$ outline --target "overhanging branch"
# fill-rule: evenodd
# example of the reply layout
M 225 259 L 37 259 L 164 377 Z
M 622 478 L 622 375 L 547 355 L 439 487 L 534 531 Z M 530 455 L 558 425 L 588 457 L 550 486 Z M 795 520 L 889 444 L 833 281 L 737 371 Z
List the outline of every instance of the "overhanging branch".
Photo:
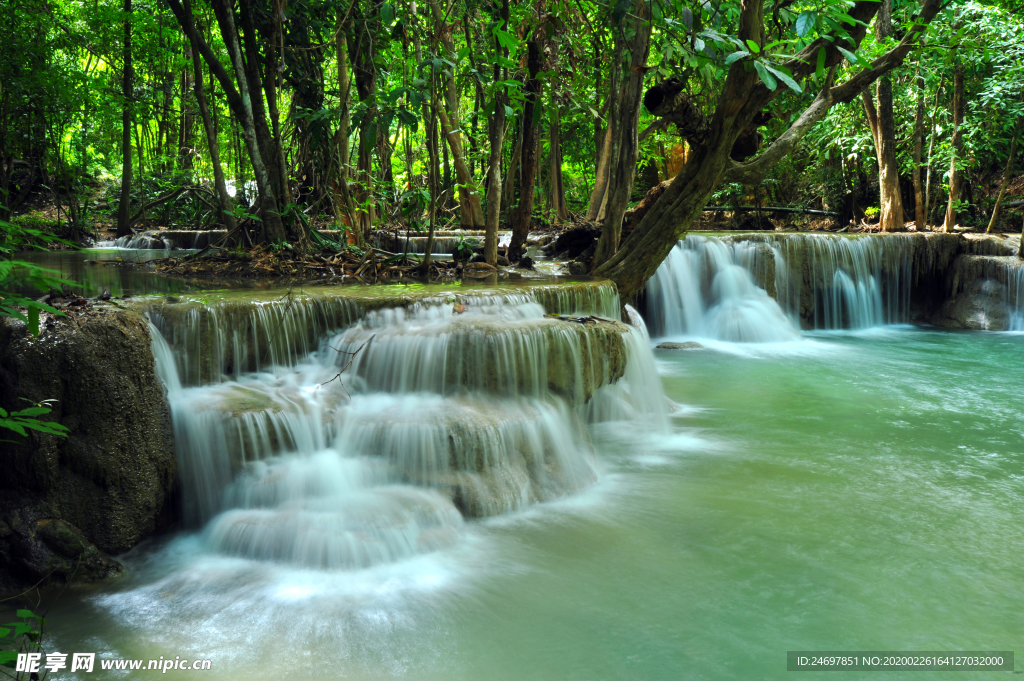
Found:
M 730 161 L 723 179 L 727 182 L 737 182 L 745 184 L 759 184 L 774 165 L 790 154 L 803 137 L 827 112 L 833 103 L 831 83 L 835 74 L 835 66 L 829 72 L 824 86 L 810 106 L 804 111 L 794 124 L 760 155 L 752 161 L 744 163 Z

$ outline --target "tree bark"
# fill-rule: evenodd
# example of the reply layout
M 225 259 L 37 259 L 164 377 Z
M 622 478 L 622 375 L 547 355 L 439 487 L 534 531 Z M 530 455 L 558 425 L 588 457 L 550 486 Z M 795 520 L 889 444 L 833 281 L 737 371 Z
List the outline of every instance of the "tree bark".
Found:
M 349 139 L 350 131 L 350 116 L 351 84 L 348 65 L 346 42 L 341 17 L 340 18 L 335 42 L 341 116 L 335 135 L 335 143 L 337 163 L 334 178 L 333 202 L 336 219 L 340 224 L 343 215 L 347 217 L 349 227 L 355 229 L 356 223 L 348 181 L 348 171 L 350 155 Z
M 927 218 L 924 185 L 922 177 L 922 167 L 926 117 L 924 93 L 925 84 L 923 76 L 919 75 L 915 78 L 915 83 L 918 90 L 915 118 L 912 179 L 915 193 L 915 222 L 917 231 L 924 231 L 927 225 Z
M 636 0 L 633 9 L 633 15 L 628 21 L 624 19 L 619 29 L 621 33 L 619 40 L 632 56 L 628 75 L 620 92 L 615 94 L 616 99 L 611 118 L 612 144 L 607 206 L 601 236 L 598 241 L 594 261 L 597 266 L 609 259 L 619 247 L 623 219 L 634 183 L 639 152 L 638 128 L 646 64 L 650 49 L 651 24 L 648 3 L 643 0 Z M 626 29 L 632 29 L 632 39 L 627 43 Z M 621 64 L 617 59 L 612 68 L 621 68 Z
M 207 139 L 210 158 L 214 173 L 215 187 L 220 206 L 219 222 L 223 222 L 230 233 L 236 226 L 235 218 L 231 208 L 231 199 L 227 192 L 226 184 L 220 157 L 219 144 L 215 127 L 209 108 L 203 85 L 203 75 L 198 48 L 194 44 L 193 36 L 186 36 L 192 45 L 191 60 L 193 67 L 193 74 L 192 83 Z
M 507 99 L 504 92 L 504 87 L 498 87 L 493 102 L 493 108 L 488 119 L 488 132 L 489 152 L 486 191 L 487 206 L 484 245 L 484 256 L 487 263 L 493 266 L 497 266 L 497 253 L 498 233 L 503 191 L 501 173 L 502 150 L 505 134 L 507 112 L 505 107 Z M 503 0 L 501 11 L 502 29 L 507 31 L 509 15 L 509 0 Z M 495 37 L 494 43 L 495 55 L 507 57 L 507 49 L 501 47 L 500 43 Z M 502 70 L 496 58 L 493 69 L 493 81 L 501 80 Z
M 1019 116 L 1015 125 L 1010 147 L 1009 154 L 1000 187 L 990 220 L 986 230 L 986 234 L 991 232 L 999 216 L 1005 191 L 1009 183 L 1015 158 L 1017 145 L 1019 134 L 1024 123 L 1024 116 Z
M 958 59 L 954 69 L 953 119 L 954 125 L 952 140 L 952 149 L 949 179 L 949 196 L 944 224 L 944 232 L 952 232 L 956 223 L 959 198 L 962 187 L 962 174 L 958 167 L 963 145 L 964 86 L 964 64 Z
M 117 236 L 127 236 L 130 232 L 132 169 L 132 154 L 131 143 L 132 121 L 133 79 L 131 28 L 132 0 L 124 0 L 123 7 L 124 16 L 123 67 L 122 90 L 123 99 L 122 118 L 122 170 L 120 199 L 116 232 Z
M 525 101 L 523 109 L 522 140 L 522 170 L 518 208 L 512 224 L 512 236 L 507 256 L 511 260 L 519 260 L 523 254 L 527 236 L 530 230 L 534 203 L 534 192 L 537 170 L 539 131 L 540 126 L 535 113 L 540 102 L 542 85 L 537 76 L 542 66 L 542 55 L 537 35 L 541 27 L 537 27 L 527 45 L 527 64 L 529 75 L 524 88 Z
M 602 142 L 600 146 L 595 179 L 595 185 L 591 195 L 585 220 L 592 221 L 597 219 L 605 202 L 610 174 L 610 160 L 612 144 L 612 129 L 610 125 L 605 129 Z
M 549 129 L 549 176 L 551 201 L 555 223 L 565 223 L 569 218 L 564 189 L 562 167 L 562 158 L 560 142 L 559 108 L 556 103 L 552 103 L 551 110 L 551 117 Z
M 242 137 L 245 141 L 254 173 L 259 197 L 262 225 L 256 240 L 267 243 L 286 239 L 287 235 L 281 218 L 277 195 L 257 138 L 257 127 L 254 117 L 254 110 L 246 73 L 246 68 L 242 58 L 240 42 L 234 19 L 234 13 L 230 0 L 212 0 L 214 11 L 235 72 L 238 88 L 237 92 L 216 56 L 209 47 L 200 42 L 202 53 L 209 66 L 216 73 L 231 101 L 234 93 L 238 109 L 235 116 L 240 120 Z M 173 9 L 178 0 L 169 0 Z M 186 21 L 191 22 L 190 6 Z
M 444 76 L 440 85 L 443 95 L 441 99 L 443 105 L 437 109 L 442 135 L 447 142 L 454 163 L 458 188 L 460 212 L 460 223 L 463 229 L 485 229 L 485 223 L 480 198 L 480 191 L 474 180 L 466 160 L 463 148 L 461 135 L 457 129 L 459 123 L 458 108 L 458 95 L 453 77 Z M 455 54 L 451 24 L 445 21 L 445 14 L 436 0 L 430 0 L 429 4 L 438 33 L 436 37 L 439 45 L 449 57 L 454 59 Z
M 876 103 L 872 103 L 868 90 L 862 91 L 862 101 L 872 130 L 878 165 L 880 193 L 880 227 L 883 232 L 900 231 L 904 230 L 903 205 L 899 184 L 898 165 L 896 155 L 895 122 L 891 79 L 887 76 L 881 76 L 876 83 Z M 883 0 L 879 9 L 875 25 L 876 34 L 880 42 L 892 34 L 891 7 L 892 0 Z

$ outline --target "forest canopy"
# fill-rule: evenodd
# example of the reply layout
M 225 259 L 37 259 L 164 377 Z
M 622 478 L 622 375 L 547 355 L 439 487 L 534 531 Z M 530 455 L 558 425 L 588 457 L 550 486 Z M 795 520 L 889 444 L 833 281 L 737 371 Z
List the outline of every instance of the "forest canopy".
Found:
M 486 0 L 6 0 L 0 29 L 0 219 L 8 219 L 37 195 L 58 204 L 65 236 L 81 240 L 107 222 L 122 236 L 148 223 L 189 228 L 224 227 L 242 245 L 316 246 L 320 227 L 343 230 L 350 245 L 364 244 L 371 230 L 398 225 L 415 230 L 454 227 L 486 231 L 484 257 L 495 263 L 499 227 L 514 232 L 504 255 L 518 260 L 532 225 L 588 221 L 601 231 L 587 269 L 614 280 L 625 297 L 637 292 L 707 205 L 755 200 L 838 213 L 844 221 L 877 220 L 882 230 L 952 228 L 961 221 L 1002 224 L 988 197 L 1007 193 L 1024 113 L 1024 20 L 1014 4 L 950 0 L 685 2 L 681 0 Z

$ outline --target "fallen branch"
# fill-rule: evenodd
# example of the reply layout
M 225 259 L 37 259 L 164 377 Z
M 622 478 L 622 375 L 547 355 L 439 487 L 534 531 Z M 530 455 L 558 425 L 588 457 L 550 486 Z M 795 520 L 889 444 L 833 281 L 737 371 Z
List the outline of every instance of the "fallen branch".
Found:
M 337 352 L 351 355 L 350 359 L 340 371 L 332 378 L 325 382 L 321 383 L 318 387 L 321 387 L 338 379 L 347 370 L 361 350 L 371 341 L 375 338 L 376 334 L 370 336 L 367 340 L 354 351 L 350 352 L 337 349 L 329 346 Z M 341 383 L 344 389 L 344 382 Z M 348 393 L 347 388 L 345 388 L 347 395 Z
M 128 223 L 128 229 L 131 229 L 133 225 L 137 223 L 145 214 L 148 209 L 174 199 L 175 199 L 189 187 L 179 187 L 173 191 L 156 198 L 148 203 L 144 203 L 140 208 L 130 219 Z
M 711 211 L 726 212 L 730 211 L 737 212 L 765 212 L 788 213 L 819 215 L 840 217 L 841 213 L 835 212 L 798 208 L 776 207 L 736 206 L 733 207 L 727 206 L 704 207 L 705 212 Z

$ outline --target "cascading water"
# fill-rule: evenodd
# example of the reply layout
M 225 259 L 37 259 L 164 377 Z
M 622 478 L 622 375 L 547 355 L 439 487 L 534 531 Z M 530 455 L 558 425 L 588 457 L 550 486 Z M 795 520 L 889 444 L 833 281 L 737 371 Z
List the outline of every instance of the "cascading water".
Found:
M 320 299 L 311 307 L 253 307 L 241 327 L 231 315 L 170 314 L 151 309 L 154 355 L 171 403 L 187 523 L 203 529 L 204 548 L 213 554 L 296 565 L 314 569 L 365 568 L 452 546 L 463 533 L 464 517 L 493 516 L 570 494 L 592 484 L 597 474 L 586 423 L 644 416 L 656 427 L 666 427 L 666 403 L 643 332 L 614 321 L 573 321 L 545 316 L 546 309 L 572 309 L 565 292 L 538 289 L 528 294 L 460 295 L 457 302 L 428 297 L 407 307 L 371 310 L 352 325 L 358 308 Z M 239 328 L 262 329 L 268 341 L 290 334 L 289 350 L 243 368 Z M 193 372 L 190 353 L 215 354 L 222 347 L 233 347 L 234 372 Z M 575 307 L 602 299 L 590 289 L 575 294 Z M 333 335 L 325 331 L 332 324 L 346 329 Z M 311 335 L 321 336 L 314 350 L 308 345 Z M 181 330 L 202 327 L 201 336 Z
M 820 235 L 749 235 L 721 238 L 690 235 L 676 246 L 647 286 L 647 316 L 657 336 L 693 336 L 729 341 L 752 342 L 784 341 L 796 338 L 801 324 L 816 329 L 862 328 L 909 321 L 914 245 L 911 236 L 890 235 L 885 238 Z
M 677 244 L 647 286 L 648 319 L 656 335 L 685 335 L 741 342 L 767 342 L 791 340 L 798 336 L 797 330 L 782 309 L 754 279 L 755 274 L 766 270 L 765 258 L 771 259 L 773 266 L 779 252 L 762 243 L 691 236 Z

